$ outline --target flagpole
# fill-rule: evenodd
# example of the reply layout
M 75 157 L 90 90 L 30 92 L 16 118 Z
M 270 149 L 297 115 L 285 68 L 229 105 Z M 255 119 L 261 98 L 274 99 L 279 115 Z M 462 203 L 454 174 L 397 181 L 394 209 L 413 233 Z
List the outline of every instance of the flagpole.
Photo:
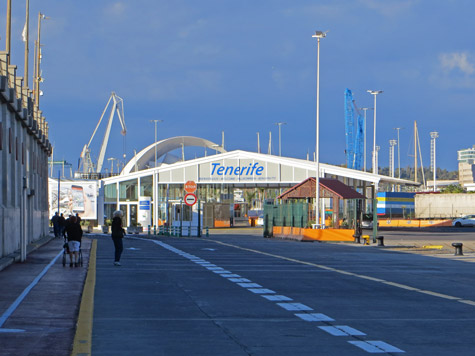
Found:
M 7 65 L 11 64 L 10 63 L 11 52 L 10 54 L 11 46 L 11 0 L 7 0 L 7 14 L 6 33 L 6 51 L 8 55 L 7 58 Z
M 25 24 L 22 35 L 23 39 L 25 43 L 25 47 L 24 68 L 24 79 L 25 87 L 28 87 L 28 73 L 29 65 L 28 61 L 29 51 L 29 0 L 26 0 L 26 15 Z

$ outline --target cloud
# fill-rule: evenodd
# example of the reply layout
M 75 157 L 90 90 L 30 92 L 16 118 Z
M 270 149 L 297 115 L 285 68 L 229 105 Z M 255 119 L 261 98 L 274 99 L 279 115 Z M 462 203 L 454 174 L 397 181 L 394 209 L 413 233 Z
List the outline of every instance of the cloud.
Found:
M 448 72 L 456 70 L 462 71 L 461 72 L 466 75 L 470 75 L 475 72 L 475 68 L 474 64 L 470 62 L 469 54 L 466 52 L 454 52 L 452 53 L 443 53 L 439 55 L 439 62 L 442 70 Z
M 475 89 L 475 56 L 468 52 L 451 52 L 449 53 L 442 53 L 438 55 L 438 60 L 436 68 L 433 74 L 429 78 L 430 81 L 441 87 L 448 89 Z

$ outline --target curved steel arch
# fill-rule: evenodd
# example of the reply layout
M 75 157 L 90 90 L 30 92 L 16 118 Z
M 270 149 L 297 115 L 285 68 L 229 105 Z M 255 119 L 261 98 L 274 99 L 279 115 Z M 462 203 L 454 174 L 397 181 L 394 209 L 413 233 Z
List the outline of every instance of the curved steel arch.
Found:
M 124 167 L 121 174 L 126 174 L 146 169 L 149 162 L 155 160 L 155 147 L 157 152 L 157 159 L 169 152 L 182 147 L 182 146 L 189 147 L 203 147 L 212 149 L 222 153 L 227 152 L 221 146 L 211 141 L 201 138 L 190 136 L 180 136 L 176 137 L 170 138 L 159 141 L 148 146 L 136 154 Z

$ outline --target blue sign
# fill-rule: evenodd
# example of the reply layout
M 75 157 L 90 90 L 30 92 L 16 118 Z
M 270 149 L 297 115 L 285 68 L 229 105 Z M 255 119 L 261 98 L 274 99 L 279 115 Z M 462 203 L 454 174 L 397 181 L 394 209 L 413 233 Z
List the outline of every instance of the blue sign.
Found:
M 259 166 L 259 163 L 255 162 L 254 164 L 251 163 L 247 166 L 242 167 L 240 166 L 224 166 L 219 163 L 211 163 L 212 167 L 211 175 L 226 176 L 224 175 L 237 176 L 249 176 L 256 175 L 261 176 L 264 169 L 264 166 Z

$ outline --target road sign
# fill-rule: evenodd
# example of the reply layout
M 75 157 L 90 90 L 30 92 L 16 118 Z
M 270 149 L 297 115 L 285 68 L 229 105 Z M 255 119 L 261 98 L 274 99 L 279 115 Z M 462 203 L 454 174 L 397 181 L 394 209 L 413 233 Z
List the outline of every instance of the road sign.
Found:
M 193 181 L 187 181 L 184 188 L 187 193 L 194 193 L 196 191 L 197 187 L 196 183 Z
M 189 206 L 193 206 L 197 201 L 197 196 L 194 194 L 190 193 L 185 195 L 184 200 L 185 204 Z

